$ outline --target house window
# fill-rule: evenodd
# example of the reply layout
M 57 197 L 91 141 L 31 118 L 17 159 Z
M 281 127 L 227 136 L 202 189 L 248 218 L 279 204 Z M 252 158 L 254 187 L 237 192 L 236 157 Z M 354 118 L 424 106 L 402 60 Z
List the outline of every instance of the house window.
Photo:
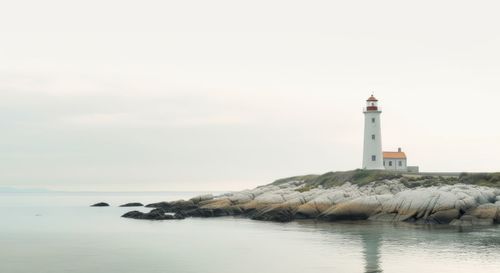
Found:
M 402 167 L 402 161 L 399 161 L 399 166 Z
M 372 140 L 375 140 L 375 134 L 372 135 Z
M 372 118 L 372 123 L 375 123 L 376 119 L 374 118 Z
M 392 161 L 389 161 L 389 166 L 392 166 Z
M 385 164 L 386 162 L 384 160 L 383 165 L 383 166 L 387 165 Z
M 376 161 L 376 155 L 372 155 L 372 161 Z

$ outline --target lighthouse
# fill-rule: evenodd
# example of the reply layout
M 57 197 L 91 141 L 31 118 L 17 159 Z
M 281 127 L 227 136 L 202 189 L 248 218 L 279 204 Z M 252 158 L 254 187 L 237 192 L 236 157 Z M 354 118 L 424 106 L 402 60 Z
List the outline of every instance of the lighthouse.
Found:
M 373 95 L 368 98 L 366 102 L 366 106 L 363 111 L 365 117 L 364 136 L 363 163 L 363 169 L 374 170 L 381 170 L 385 169 L 384 165 L 384 161 L 382 149 L 381 126 L 381 122 L 380 117 L 382 112 L 378 105 L 378 101 Z

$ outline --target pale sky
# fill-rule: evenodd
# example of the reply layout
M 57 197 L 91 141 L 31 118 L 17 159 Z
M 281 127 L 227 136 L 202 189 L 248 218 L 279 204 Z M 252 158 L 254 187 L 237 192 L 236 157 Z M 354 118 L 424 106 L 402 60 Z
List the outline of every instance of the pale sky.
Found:
M 2 1 L 0 7 L 0 186 L 31 187 L 65 190 L 235 190 L 257 186 L 288 176 L 360 168 L 362 160 L 363 115 L 361 111 L 366 99 L 373 91 L 383 109 L 382 132 L 384 150 L 395 150 L 400 146 L 407 153 L 410 165 L 419 165 L 422 171 L 500 171 L 500 126 L 498 121 L 500 97 L 500 5 L 495 1 L 205 1 L 100 1 L 23 1 Z

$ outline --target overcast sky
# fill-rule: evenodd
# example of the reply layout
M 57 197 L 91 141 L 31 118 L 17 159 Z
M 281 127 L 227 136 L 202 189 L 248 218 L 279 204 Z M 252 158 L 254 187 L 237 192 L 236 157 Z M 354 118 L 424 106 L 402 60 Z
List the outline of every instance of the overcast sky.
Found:
M 33 187 L 67 190 L 233 190 L 252 187 L 288 176 L 359 168 L 362 162 L 363 105 L 373 91 L 383 108 L 382 125 L 384 150 L 406 150 L 410 165 L 419 165 L 423 171 L 500 171 L 500 33 L 497 1 L 394 1 L 103 1 L 3 1 L 0 7 L 0 186 Z

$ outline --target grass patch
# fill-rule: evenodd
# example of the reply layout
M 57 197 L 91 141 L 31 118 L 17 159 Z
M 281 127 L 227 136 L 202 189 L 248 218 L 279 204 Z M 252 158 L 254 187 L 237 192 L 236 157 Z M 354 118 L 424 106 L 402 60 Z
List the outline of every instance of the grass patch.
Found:
M 305 185 L 298 189 L 296 189 L 296 191 L 301 193 L 310 191 L 311 190 L 316 187 L 312 186 L 313 185 L 306 185 L 308 184 Z
M 271 184 L 278 185 L 293 181 L 304 181 L 304 186 L 298 189 L 299 192 L 305 192 L 318 187 L 329 188 L 343 185 L 348 182 L 361 186 L 374 182 L 386 180 L 400 179 L 400 182 L 409 188 L 438 186 L 449 185 L 453 185 L 459 183 L 500 188 L 500 173 L 462 173 L 459 177 L 447 176 L 424 176 L 416 174 L 402 174 L 394 172 L 380 170 L 368 170 L 356 169 L 358 170 L 339 172 L 331 172 L 320 175 L 314 175 L 296 176 L 288 178 L 280 179 Z
M 402 174 L 387 171 L 367 170 L 357 169 L 357 170 L 341 172 L 331 172 L 321 175 L 317 175 L 297 176 L 278 180 L 273 183 L 274 185 L 278 185 L 292 181 L 304 181 L 306 186 L 310 189 L 315 188 L 321 186 L 324 188 L 328 188 L 342 185 L 347 182 L 350 182 L 361 186 L 377 181 L 381 181 L 387 179 L 397 179 L 402 177 Z M 308 188 L 304 188 L 304 192 L 305 190 Z
M 440 186 L 447 185 L 451 185 L 456 184 L 459 182 L 457 177 L 453 177 L 433 176 L 419 176 L 415 177 L 404 177 L 399 181 L 404 185 L 409 188 L 424 187 Z
M 461 173 L 458 179 L 460 183 L 477 185 L 481 186 L 496 187 L 500 187 L 500 173 L 476 173 L 472 174 L 468 173 Z

